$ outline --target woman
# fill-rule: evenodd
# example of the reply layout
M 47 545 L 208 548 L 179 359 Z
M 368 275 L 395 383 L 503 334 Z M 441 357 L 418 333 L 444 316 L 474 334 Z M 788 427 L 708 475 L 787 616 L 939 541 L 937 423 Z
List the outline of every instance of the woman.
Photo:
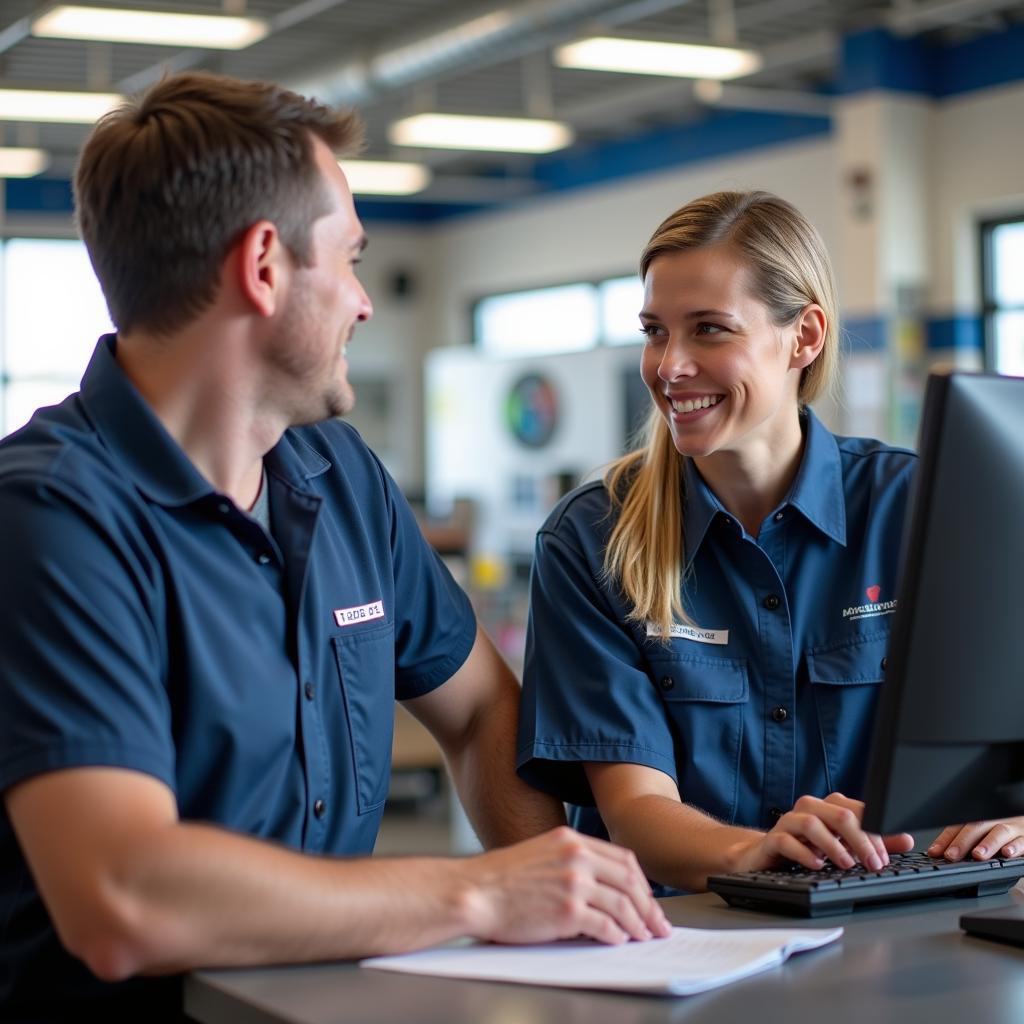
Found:
M 521 776 L 573 804 L 576 827 L 633 848 L 650 879 L 672 888 L 701 890 L 712 872 L 764 869 L 786 859 L 817 869 L 825 862 L 881 868 L 891 852 L 911 849 L 911 836 L 873 837 L 860 829 L 860 791 L 877 691 L 883 677 L 902 527 L 916 456 L 874 440 L 834 437 L 808 407 L 833 386 L 838 356 L 836 301 L 830 262 L 819 235 L 792 205 L 766 192 L 720 192 L 688 203 L 661 224 L 642 253 L 640 269 L 644 284 L 642 375 L 653 401 L 644 447 L 614 462 L 603 481 L 580 487 L 558 505 L 538 535 L 524 678 L 519 764 Z M 948 858 L 1012 856 L 1022 849 L 1023 820 L 947 828 L 928 851 Z

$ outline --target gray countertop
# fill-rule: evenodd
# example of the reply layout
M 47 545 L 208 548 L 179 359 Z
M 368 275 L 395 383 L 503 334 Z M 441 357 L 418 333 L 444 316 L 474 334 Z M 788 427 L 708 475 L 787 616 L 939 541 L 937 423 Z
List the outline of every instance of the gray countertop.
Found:
M 793 958 L 779 968 L 698 996 L 674 998 L 566 990 L 509 984 L 442 979 L 362 970 L 353 963 L 194 972 L 186 981 L 185 1009 L 202 1024 L 378 1024 L 411 1020 L 421 1024 L 663 1024 L 667 1022 L 731 1022 L 755 1018 L 758 1024 L 801 1024 L 812 1021 L 830 1024 L 937 1024 L 1018 1024 L 1024 1020 L 1024 949 L 973 938 L 960 931 L 957 920 L 963 913 L 1024 902 L 1024 892 L 1016 888 L 1007 895 L 974 899 L 941 899 L 866 910 L 814 920 L 772 916 L 729 908 L 712 893 L 663 900 L 663 905 L 673 924 L 700 928 L 829 927 L 842 924 L 846 933 L 837 944 Z

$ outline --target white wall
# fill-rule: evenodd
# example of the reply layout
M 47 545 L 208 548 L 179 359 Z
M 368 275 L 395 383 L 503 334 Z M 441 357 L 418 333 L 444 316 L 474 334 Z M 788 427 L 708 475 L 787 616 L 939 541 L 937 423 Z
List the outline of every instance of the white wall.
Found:
M 423 390 L 422 361 L 430 334 L 425 325 L 431 321 L 434 298 L 440 286 L 438 269 L 432 258 L 434 239 L 425 229 L 370 223 L 368 227 L 369 242 L 358 275 L 373 302 L 374 314 L 370 321 L 358 326 L 348 350 L 349 373 L 356 387 L 357 405 L 350 419 L 365 435 L 395 477 L 406 488 L 417 490 L 422 487 L 423 419 Z M 360 401 L 360 380 L 387 381 L 390 399 L 383 417 L 372 408 L 370 387 L 365 387 Z M 403 272 L 411 283 L 410 293 L 404 296 L 395 294 L 394 279 Z
M 934 242 L 931 275 L 930 304 L 935 314 L 977 313 L 980 302 L 979 259 L 977 249 L 977 221 L 1024 211 L 1024 82 L 951 98 L 942 104 L 936 122 L 932 171 L 934 184 L 931 223 Z
M 835 232 L 834 153 L 829 139 L 819 139 L 631 178 L 618 183 L 574 190 L 539 198 L 505 211 L 446 222 L 437 229 L 436 261 L 443 270 L 436 310 L 435 344 L 449 344 L 469 341 L 468 304 L 486 293 L 585 279 L 614 276 L 634 271 L 643 245 L 663 218 L 688 200 L 718 189 L 762 187 L 774 191 L 798 204 L 817 226 L 829 244 Z

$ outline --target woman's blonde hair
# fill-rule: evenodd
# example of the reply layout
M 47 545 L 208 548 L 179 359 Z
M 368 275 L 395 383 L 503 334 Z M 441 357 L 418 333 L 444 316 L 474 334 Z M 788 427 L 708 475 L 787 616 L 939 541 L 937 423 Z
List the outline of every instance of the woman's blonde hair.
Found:
M 776 327 L 791 325 L 807 305 L 814 302 L 823 309 L 827 321 L 826 340 L 818 357 L 802 371 L 797 396 L 802 407 L 833 389 L 838 364 L 838 321 L 834 282 L 829 256 L 817 231 L 792 204 L 766 191 L 722 191 L 691 201 L 670 215 L 655 231 L 640 256 L 640 276 L 644 279 L 653 261 L 662 255 L 728 243 L 736 248 L 751 272 L 753 294 L 765 305 Z M 616 518 L 603 559 L 606 576 L 617 584 L 630 606 L 629 620 L 640 623 L 652 623 L 666 639 L 673 621 L 692 622 L 680 600 L 685 550 L 683 531 L 683 458 L 676 449 L 667 424 L 657 408 L 652 408 L 638 449 L 613 462 L 604 479 Z

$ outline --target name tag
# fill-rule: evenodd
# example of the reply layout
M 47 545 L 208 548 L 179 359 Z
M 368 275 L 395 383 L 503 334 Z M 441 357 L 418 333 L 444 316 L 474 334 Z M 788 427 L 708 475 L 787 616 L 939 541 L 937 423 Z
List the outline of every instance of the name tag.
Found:
M 334 610 L 333 615 L 338 626 L 348 626 L 371 620 L 384 618 L 385 614 L 382 601 L 376 601 L 367 604 Z
M 674 623 L 670 627 L 669 636 L 673 638 L 682 638 L 701 643 L 720 645 L 728 645 L 729 629 L 719 630 L 707 629 Z M 663 638 L 665 634 L 654 624 L 649 622 L 646 628 L 646 634 L 649 638 L 654 637 Z

